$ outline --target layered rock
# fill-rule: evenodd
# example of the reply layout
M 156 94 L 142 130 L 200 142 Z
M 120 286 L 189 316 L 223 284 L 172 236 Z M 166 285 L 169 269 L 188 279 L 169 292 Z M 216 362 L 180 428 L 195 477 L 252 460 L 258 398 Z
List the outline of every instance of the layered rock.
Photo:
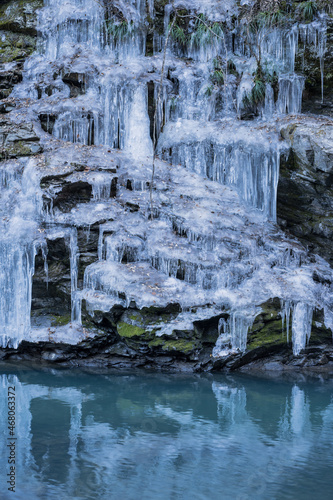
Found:
M 0 5 L 0 64 L 3 66 L 0 69 L 0 98 L 3 99 L 9 96 L 15 84 L 22 80 L 22 72 L 23 64 L 26 58 L 33 53 L 36 48 L 37 34 L 37 9 L 43 8 L 43 0 L 3 0 Z
M 290 152 L 282 159 L 278 189 L 278 215 L 281 219 L 281 223 L 293 234 L 299 238 L 310 250 L 320 254 L 332 263 L 333 195 L 332 185 L 333 165 L 333 127 L 331 122 L 324 119 L 320 120 L 299 118 L 301 119 L 284 125 L 281 130 L 282 137 L 290 143 Z
M 16 124 L 11 122 L 5 118 L 0 119 L 0 159 L 24 157 L 36 154 L 42 152 L 42 147 L 39 142 L 39 138 L 34 130 L 33 123 L 28 123 Z

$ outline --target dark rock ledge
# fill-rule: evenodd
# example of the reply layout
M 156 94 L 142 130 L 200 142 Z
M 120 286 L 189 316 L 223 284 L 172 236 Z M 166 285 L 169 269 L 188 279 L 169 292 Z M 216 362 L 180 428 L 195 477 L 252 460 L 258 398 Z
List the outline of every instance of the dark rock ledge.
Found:
M 0 350 L 0 361 L 21 362 L 36 362 L 47 365 L 114 368 L 120 370 L 139 369 L 172 372 L 246 371 L 284 372 L 299 371 L 333 372 L 333 355 L 332 332 L 323 324 L 323 311 L 314 310 L 311 337 L 307 346 L 297 357 L 293 354 L 291 342 L 291 325 L 287 342 L 286 322 L 282 322 L 279 299 L 272 299 L 261 306 L 262 310 L 257 316 L 248 334 L 247 347 L 246 352 L 231 352 L 223 357 L 213 357 L 212 352 L 218 336 L 218 320 L 226 315 L 221 314 L 206 320 L 194 321 L 192 331 L 173 330 L 170 335 L 157 335 L 157 330 L 148 327 L 159 322 L 170 322 L 175 314 L 173 309 L 167 308 L 163 311 L 152 308 L 139 310 L 116 308 L 108 313 L 97 313 L 88 327 L 95 330 L 95 336 L 84 340 L 76 345 L 71 345 L 52 341 L 52 327 L 50 331 L 49 340 L 38 343 L 23 341 L 17 349 L 8 348 Z

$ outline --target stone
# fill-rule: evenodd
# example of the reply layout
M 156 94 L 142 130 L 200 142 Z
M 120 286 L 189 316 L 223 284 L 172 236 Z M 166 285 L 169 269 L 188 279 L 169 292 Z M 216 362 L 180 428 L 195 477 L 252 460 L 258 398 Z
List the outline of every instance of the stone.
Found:
M 0 29 L 13 32 L 22 33 L 29 35 L 36 36 L 37 32 L 36 28 L 37 22 L 36 10 L 43 7 L 43 0 L 10 0 L 0 4 Z
M 26 156 L 35 155 L 42 152 L 43 149 L 40 143 L 40 139 L 35 132 L 32 123 L 15 124 L 6 119 L 0 119 L 0 159 L 16 158 L 22 156 Z
M 286 229 L 299 238 L 310 250 L 320 254 L 332 263 L 333 259 L 332 243 L 333 235 L 333 123 L 327 120 L 302 117 L 281 127 L 281 134 L 291 147 L 288 155 L 282 158 L 278 188 L 277 211 L 278 217 Z

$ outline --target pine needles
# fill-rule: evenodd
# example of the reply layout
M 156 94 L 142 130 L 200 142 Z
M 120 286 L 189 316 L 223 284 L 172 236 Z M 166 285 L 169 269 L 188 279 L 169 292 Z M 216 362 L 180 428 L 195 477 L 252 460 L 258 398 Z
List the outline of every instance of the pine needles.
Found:
M 195 24 L 195 28 L 190 38 L 190 42 L 194 47 L 199 48 L 210 44 L 218 38 L 223 38 L 223 31 L 222 26 L 218 23 L 211 23 L 207 20 L 203 14 L 200 14 L 197 19 Z
M 302 18 L 306 21 L 312 21 L 315 15 L 318 11 L 318 7 L 316 2 L 311 0 L 307 0 L 309 1 L 305 1 L 301 2 L 298 8 Z
M 123 40 L 128 34 L 131 30 L 132 25 L 127 22 L 125 20 L 119 23 L 111 22 L 107 22 L 107 31 L 110 37 L 114 39 L 115 41 L 119 40 Z

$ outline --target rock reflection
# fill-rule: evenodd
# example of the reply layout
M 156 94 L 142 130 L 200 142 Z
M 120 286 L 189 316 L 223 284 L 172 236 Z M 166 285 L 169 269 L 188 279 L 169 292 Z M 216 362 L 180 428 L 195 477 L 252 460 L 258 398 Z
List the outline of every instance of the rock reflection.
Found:
M 8 467 L 6 445 L 8 436 L 6 399 L 8 385 L 15 385 L 17 404 L 16 434 L 17 438 L 17 471 L 16 498 L 33 499 L 111 499 L 115 498 L 135 499 L 139 496 L 146 499 L 193 498 L 197 499 L 224 498 L 250 499 L 295 498 L 305 494 L 328 498 L 333 481 L 328 471 L 333 464 L 333 451 L 329 445 L 333 437 L 333 405 L 331 401 L 332 381 L 270 380 L 240 376 L 188 376 L 92 374 L 75 371 L 37 371 L 29 368 L 18 372 L 9 367 L 1 376 L 2 448 L 0 463 L 4 483 Z M 9 492 L 0 498 L 12 498 Z

